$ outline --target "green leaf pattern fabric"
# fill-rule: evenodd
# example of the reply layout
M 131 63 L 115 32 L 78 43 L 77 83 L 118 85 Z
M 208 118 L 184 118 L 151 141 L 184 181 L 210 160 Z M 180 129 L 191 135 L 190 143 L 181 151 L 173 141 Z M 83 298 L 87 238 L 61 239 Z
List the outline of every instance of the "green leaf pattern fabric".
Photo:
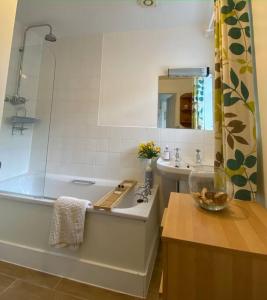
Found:
M 215 166 L 219 167 L 223 167 L 231 179 L 234 186 L 235 198 L 246 201 L 255 200 L 255 196 L 257 188 L 257 157 L 256 138 L 255 105 L 253 79 L 252 50 L 251 33 L 249 9 L 249 0 L 215 0 L 214 4 L 215 12 L 215 127 L 216 153 Z
M 204 119 L 204 83 L 205 81 L 203 77 L 195 77 L 194 80 L 194 86 L 193 90 L 194 95 L 193 96 L 194 100 L 193 105 L 192 124 L 192 128 L 199 129 L 203 129 L 205 128 Z

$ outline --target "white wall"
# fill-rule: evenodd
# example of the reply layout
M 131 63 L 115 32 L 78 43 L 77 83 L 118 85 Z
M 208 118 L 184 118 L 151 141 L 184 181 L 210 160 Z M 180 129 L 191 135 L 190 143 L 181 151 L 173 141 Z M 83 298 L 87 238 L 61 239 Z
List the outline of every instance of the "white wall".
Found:
M 213 132 L 188 130 L 117 127 L 97 125 L 97 116 L 100 90 L 102 35 L 94 35 L 86 38 L 67 38 L 59 39 L 55 46 L 57 61 L 53 112 L 49 147 L 48 166 L 48 172 L 60 174 L 65 174 L 79 176 L 116 179 L 135 178 L 143 181 L 143 166 L 137 158 L 137 146 L 140 142 L 153 139 L 163 147 L 168 144 L 172 150 L 176 146 L 181 147 L 183 156 L 186 160 L 194 158 L 195 148 L 200 148 L 203 152 L 204 159 L 213 161 Z
M 254 35 L 256 56 L 257 76 L 258 93 L 260 117 L 261 125 L 262 139 L 261 136 L 262 150 L 261 157 L 259 157 L 260 161 L 263 165 L 263 170 L 259 169 L 259 200 L 263 201 L 263 203 L 265 199 L 265 205 L 267 205 L 267 199 L 265 198 L 267 194 L 267 140 L 264 135 L 265 132 L 267 132 L 267 87 L 266 83 L 267 79 L 267 41 L 266 37 L 267 29 L 267 21 L 266 17 L 267 5 L 267 1 L 255 0 L 252 3 L 253 14 L 254 28 Z
M 17 3 L 17 0 L 1 0 L 0 9 L 0 67 L 0 120 L 1 120 L 6 88 L 7 76 L 11 47 L 13 30 L 15 19 Z
M 99 119 L 99 125 L 120 126 L 157 127 L 158 84 L 158 76 L 167 74 L 167 69 L 175 67 L 188 67 L 213 66 L 213 48 L 211 40 L 204 37 L 202 28 L 184 26 L 183 28 L 165 30 L 124 32 L 104 34 L 103 49 Z

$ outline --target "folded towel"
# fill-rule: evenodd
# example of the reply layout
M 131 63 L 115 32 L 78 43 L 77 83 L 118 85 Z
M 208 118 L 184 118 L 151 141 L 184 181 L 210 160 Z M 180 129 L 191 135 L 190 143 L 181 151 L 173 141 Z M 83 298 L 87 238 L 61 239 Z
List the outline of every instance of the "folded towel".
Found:
M 55 201 L 53 215 L 50 232 L 49 240 L 49 244 L 55 248 L 59 248 L 68 247 L 73 249 L 77 249 L 83 241 L 84 227 L 85 220 L 86 208 L 93 204 L 89 201 L 70 197 L 62 196 Z

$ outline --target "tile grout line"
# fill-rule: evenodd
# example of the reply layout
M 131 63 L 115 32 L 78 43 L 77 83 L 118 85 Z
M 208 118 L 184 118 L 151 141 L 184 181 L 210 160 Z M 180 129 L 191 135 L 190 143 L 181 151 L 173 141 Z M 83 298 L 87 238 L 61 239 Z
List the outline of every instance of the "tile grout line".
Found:
M 58 281 L 53 288 L 55 290 L 57 290 L 58 286 L 59 286 L 63 279 L 63 277 L 57 277 L 60 279 Z
M 51 291 L 55 293 L 59 293 L 63 295 L 72 297 L 78 300 L 87 300 L 83 296 L 79 296 L 74 294 L 70 294 L 70 293 L 60 289 L 59 287 L 62 282 L 65 278 L 61 276 L 52 275 L 58 279 L 54 285 L 55 286 L 50 286 L 39 284 L 29 279 L 21 278 L 11 275 L 5 273 L 4 274 L 2 270 L 0 270 L 0 276 L 2 273 L 2 275 L 7 277 L 13 280 L 10 285 L 5 288 L 1 293 L 0 291 L 0 300 L 4 294 L 10 289 L 12 289 L 15 285 L 15 284 L 19 282 L 23 282 L 30 285 L 46 289 Z M 158 293 L 154 293 L 157 291 L 151 290 L 152 294 L 156 295 Z M 22 267 L 23 269 L 28 270 L 26 267 Z M 133 300 L 138 299 L 140 298 L 137 298 L 133 297 Z M 156 272 L 154 268 L 153 273 Z M 40 272 L 36 270 L 35 270 L 33 271 Z M 9 263 L 7 263 L 11 265 L 13 264 Z M 33 270 L 31 269 L 29 269 L 29 270 Z M 88 286 L 90 286 L 89 283 Z M 158 261 L 158 256 L 157 259 Z M 49 273 L 44 273 L 47 274 Z
M 54 289 L 55 288 L 44 285 L 33 282 L 33 281 L 22 278 L 16 278 L 16 280 L 18 280 L 24 283 L 26 283 L 33 286 L 45 289 L 54 290 Z
M 15 276 L 4 273 L 1 271 L 0 270 L 0 275 L 10 278 L 16 280 L 14 279 L 19 279 Z
M 86 298 L 82 298 L 82 297 L 67 293 L 59 290 L 55 290 L 55 292 L 59 293 L 66 296 L 69 296 L 78 300 L 88 300 Z
M 8 274 L 4 273 L 0 271 L 0 275 L 2 275 L 15 280 L 12 283 L 16 281 L 22 281 L 22 282 L 30 284 L 34 286 L 52 290 L 56 288 L 59 284 L 63 278 L 64 277 L 59 277 L 58 276 L 59 280 L 54 287 L 49 287 L 49 286 L 36 283 L 28 279 L 12 276 Z M 0 294 L 1 295 L 2 295 L 1 291 Z
M 70 296 L 76 298 L 78 300 L 87 300 L 84 298 L 82 298 L 78 296 L 74 296 L 74 295 L 63 292 L 62 292 L 59 290 L 55 290 L 54 288 L 50 288 L 36 285 L 28 282 L 27 281 L 16 278 L 17 279 L 13 278 L 15 280 L 12 283 L 1 292 L 0 293 L 0 298 L 10 289 L 14 287 L 12 286 L 16 285 L 14 284 L 20 281 L 22 282 L 26 282 L 26 283 L 34 286 L 39 287 L 45 288 L 54 292 L 57 292 L 67 296 Z M 64 278 L 60 278 L 59 283 L 62 279 Z M 56 287 L 58 284 L 57 282 L 57 284 Z
M 6 293 L 11 287 L 12 289 L 13 284 L 14 286 L 15 284 L 18 280 L 19 279 L 15 279 L 13 282 L 0 293 L 0 297 Z
M 55 275 L 43 272 L 34 269 L 26 268 L 28 267 L 18 266 L 18 265 L 7 262 L 6 263 L 10 265 L 17 266 L 20 268 L 23 268 L 24 270 L 28 270 L 49 275 L 50 275 L 57 278 L 58 280 L 54 287 L 48 287 L 50 286 L 40 284 L 33 282 L 29 279 L 27 279 L 19 277 L 5 273 L 4 272 L 0 270 L 0 275 L 6 276 L 7 277 L 11 279 L 14 279 L 14 281 L 18 280 L 35 286 L 44 288 L 49 289 L 55 289 L 59 284 L 62 280 L 64 278 L 56 275 Z M 1 292 L 0 294 L 1 296 Z

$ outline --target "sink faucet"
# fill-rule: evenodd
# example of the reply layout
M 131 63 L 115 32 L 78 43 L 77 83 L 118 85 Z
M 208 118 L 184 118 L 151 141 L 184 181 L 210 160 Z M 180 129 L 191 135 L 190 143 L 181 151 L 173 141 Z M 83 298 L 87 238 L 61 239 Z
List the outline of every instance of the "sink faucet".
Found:
M 181 156 L 180 151 L 181 149 L 179 148 L 175 148 L 175 167 L 180 167 L 182 159 Z
M 196 149 L 196 164 L 201 164 L 201 153 L 200 155 L 201 151 L 200 149 Z

